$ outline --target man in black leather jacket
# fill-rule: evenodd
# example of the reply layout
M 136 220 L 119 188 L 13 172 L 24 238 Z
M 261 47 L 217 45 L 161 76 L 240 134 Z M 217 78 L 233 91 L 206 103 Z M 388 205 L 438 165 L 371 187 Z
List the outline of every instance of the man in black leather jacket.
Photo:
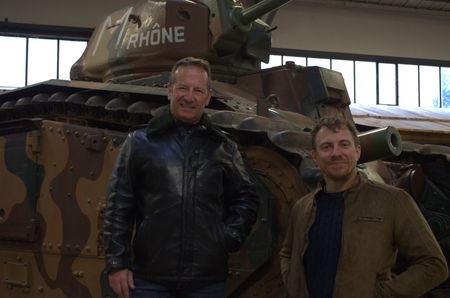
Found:
M 109 182 L 104 226 L 106 265 L 110 286 L 121 297 L 219 297 L 224 297 L 228 267 L 227 262 L 229 253 L 238 250 L 242 245 L 256 219 L 259 200 L 236 144 L 225 136 L 222 132 L 212 125 L 204 110 L 211 97 L 210 65 L 205 60 L 188 57 L 177 62 L 172 70 L 168 90 L 169 106 L 163 108 L 152 118 L 147 127 L 130 133 L 123 144 Z M 136 231 L 132 240 L 133 226 Z

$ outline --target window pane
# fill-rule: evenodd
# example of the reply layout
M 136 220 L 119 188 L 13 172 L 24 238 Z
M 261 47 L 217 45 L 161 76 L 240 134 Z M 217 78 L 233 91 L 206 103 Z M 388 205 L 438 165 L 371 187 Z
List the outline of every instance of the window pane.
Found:
M 383 104 L 396 105 L 396 75 L 395 77 L 396 69 L 395 64 L 390 64 L 380 63 L 378 64 L 379 70 L 379 104 Z
M 341 60 L 333 59 L 332 62 L 332 70 L 334 70 L 340 72 L 343 76 L 345 83 L 347 91 L 352 102 L 354 102 L 354 76 L 353 61 L 347 60 Z
M 273 67 L 282 65 L 282 56 L 278 55 L 270 55 L 269 62 L 270 63 L 266 63 L 268 64 L 262 62 L 261 65 L 261 69 L 264 69 Z
M 441 71 L 441 76 L 442 100 L 442 107 L 445 108 L 450 108 L 450 68 L 443 68 L 442 66 Z
M 309 58 L 308 56 L 307 61 L 307 66 L 317 66 L 330 69 L 330 59 L 318 58 Z
M 0 47 L 1 51 L 0 60 L 0 89 L 12 89 L 18 87 L 23 87 L 25 84 L 25 76 L 26 38 L 12 37 L 0 36 Z
M 79 59 L 87 45 L 87 42 L 83 41 L 72 41 L 60 40 L 59 59 L 59 72 L 58 77 L 59 79 L 68 80 L 70 79 L 70 69 L 73 64 Z
M 44 81 L 50 79 L 56 79 L 57 71 L 57 40 L 29 38 L 28 67 L 28 84 L 32 84 Z
M 418 107 L 418 65 L 410 65 L 398 64 L 398 69 L 399 101 L 399 106 L 410 107 Z
M 291 61 L 295 63 L 297 65 L 306 66 L 306 57 L 287 56 L 286 56 L 283 56 L 283 61 L 285 65 L 287 63 L 285 62 Z
M 369 62 L 355 61 L 355 88 L 356 98 L 355 102 L 358 104 L 372 105 L 376 105 L 376 66 L 375 62 Z
M 430 108 L 440 108 L 439 95 L 440 91 L 439 90 L 440 86 L 439 77 L 439 67 L 427 66 L 419 66 L 420 82 L 420 106 Z

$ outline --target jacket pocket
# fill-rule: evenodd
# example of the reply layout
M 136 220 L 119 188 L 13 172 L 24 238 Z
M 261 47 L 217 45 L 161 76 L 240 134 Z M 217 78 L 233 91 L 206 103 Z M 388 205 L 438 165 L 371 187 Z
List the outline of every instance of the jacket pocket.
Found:
M 378 223 L 382 223 L 384 222 L 384 218 L 380 217 L 368 216 L 361 216 L 357 217 L 357 222 L 367 222 Z
M 228 226 L 223 223 L 221 223 L 217 225 L 218 235 L 218 241 L 219 243 L 226 253 L 228 253 L 236 251 L 239 249 L 239 242 L 235 239 L 233 237 L 233 232 Z
M 134 252 L 135 256 L 139 256 L 139 260 L 144 264 L 148 264 L 153 263 L 153 259 L 156 255 L 157 252 L 155 248 L 158 245 L 152 245 L 156 239 L 149 239 L 149 237 L 154 238 L 154 234 L 151 233 L 152 220 L 148 217 L 146 217 L 141 223 L 136 231 L 135 237 L 133 241 Z

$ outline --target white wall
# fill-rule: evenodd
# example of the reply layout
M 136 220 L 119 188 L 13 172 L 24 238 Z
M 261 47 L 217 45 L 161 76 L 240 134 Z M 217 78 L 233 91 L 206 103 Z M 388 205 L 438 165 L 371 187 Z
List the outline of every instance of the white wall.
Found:
M 277 14 L 273 24 L 279 27 L 273 34 L 273 46 L 282 48 L 299 49 L 332 52 L 404 57 L 443 60 L 450 61 L 450 13 L 446 16 L 417 14 L 416 13 L 349 7 L 333 5 L 309 4 L 294 1 L 285 5 Z
M 416 14 L 416 13 L 349 7 L 338 5 L 331 5 L 308 3 L 294 0 L 282 7 L 278 12 L 272 25 L 279 28 L 273 32 L 273 47 L 332 52 L 429 59 L 450 61 L 450 15 L 444 16 Z M 141 2 L 137 0 L 35 0 L 0 0 L 0 21 L 8 17 L 9 22 L 94 28 L 100 22 L 105 15 L 119 8 Z

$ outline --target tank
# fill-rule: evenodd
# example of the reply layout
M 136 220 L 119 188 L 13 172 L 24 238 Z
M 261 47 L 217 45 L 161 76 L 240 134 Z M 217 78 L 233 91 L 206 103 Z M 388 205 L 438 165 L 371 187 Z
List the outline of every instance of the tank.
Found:
M 289 62 L 285 65 L 262 70 L 260 64 L 269 60 L 272 28 L 259 18 L 285 4 L 287 0 L 264 0 L 244 5 L 238 1 L 208 0 L 195 1 L 183 0 L 153 1 L 140 2 L 107 15 L 94 32 L 83 55 L 72 67 L 70 81 L 51 80 L 0 94 L 0 263 L 0 297 L 115 297 L 108 285 L 104 271 L 103 219 L 107 182 L 121 145 L 129 131 L 146 124 L 158 108 L 168 103 L 166 90 L 170 70 L 175 61 L 186 56 L 202 57 L 211 63 L 213 96 L 207 110 L 213 122 L 236 140 L 243 155 L 251 167 L 261 200 L 258 220 L 243 248 L 230 256 L 227 297 L 285 297 L 279 269 L 278 252 L 286 230 L 290 209 L 300 197 L 316 187 L 320 174 L 311 159 L 311 142 L 309 132 L 320 116 L 337 112 L 354 123 L 349 107 L 350 101 L 342 75 L 334 71 L 318 67 L 302 67 Z M 406 142 L 394 127 L 373 128 L 357 126 L 362 146 L 361 168 L 373 178 L 403 187 L 410 192 L 421 206 L 447 256 L 449 252 L 450 197 L 448 188 L 440 177 L 449 177 L 449 149 L 444 146 L 428 151 L 426 145 Z M 432 168 L 442 170 L 432 178 L 426 173 Z M 434 295 L 450 295 L 442 288 L 434 290 Z

